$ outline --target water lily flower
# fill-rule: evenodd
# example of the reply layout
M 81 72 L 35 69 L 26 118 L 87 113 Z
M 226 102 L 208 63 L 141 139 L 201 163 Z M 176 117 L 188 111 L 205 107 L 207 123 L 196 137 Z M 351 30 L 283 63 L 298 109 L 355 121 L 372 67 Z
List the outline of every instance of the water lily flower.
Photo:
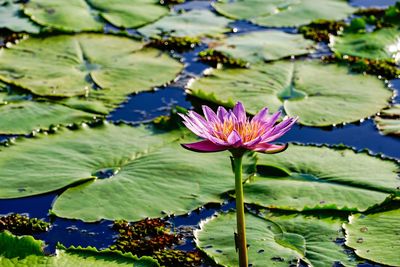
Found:
M 229 150 L 232 154 L 231 160 L 235 175 L 235 189 L 236 205 L 237 225 L 236 246 L 239 256 L 239 267 L 248 267 L 248 256 L 246 236 L 245 217 L 242 172 L 242 160 L 244 152 L 248 150 L 265 153 L 276 153 L 284 151 L 287 147 L 287 145 L 270 144 L 287 132 L 297 120 L 297 118 L 286 118 L 278 124 L 277 122 L 282 113 L 278 112 L 270 116 L 267 108 L 264 108 L 251 119 L 246 116 L 245 109 L 241 102 L 238 102 L 233 109 L 228 111 L 224 107 L 219 107 L 216 114 L 210 107 L 204 105 L 203 108 L 204 117 L 193 111 L 189 111 L 188 115 L 178 114 L 183 118 L 185 126 L 198 136 L 204 139 L 198 142 L 181 145 L 185 148 L 197 152 L 215 152 Z
M 277 112 L 270 116 L 268 113 L 268 108 L 264 108 L 251 119 L 247 118 L 244 106 L 241 102 L 238 102 L 233 109 L 228 111 L 223 107 L 219 107 L 216 114 L 210 107 L 203 105 L 202 107 L 205 118 L 193 111 L 189 111 L 188 115 L 178 114 L 184 119 L 183 124 L 195 134 L 205 140 L 198 142 L 182 145 L 187 149 L 198 152 L 214 152 L 237 149 L 250 150 L 265 153 L 276 153 L 284 151 L 287 147 L 287 145 L 270 144 L 287 132 L 298 119 L 286 117 L 281 123 L 276 123 L 281 116 L 281 112 Z

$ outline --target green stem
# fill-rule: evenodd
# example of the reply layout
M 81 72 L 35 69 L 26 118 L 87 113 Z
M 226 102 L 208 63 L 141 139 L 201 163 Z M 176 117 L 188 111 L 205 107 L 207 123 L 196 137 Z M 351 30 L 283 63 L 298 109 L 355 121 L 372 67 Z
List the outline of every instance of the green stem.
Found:
M 239 254 L 239 267 L 248 267 L 247 243 L 246 240 L 245 223 L 244 200 L 243 190 L 242 171 L 242 159 L 243 155 L 234 155 L 233 159 L 234 163 L 235 181 L 236 204 L 237 226 L 237 244 L 236 244 Z

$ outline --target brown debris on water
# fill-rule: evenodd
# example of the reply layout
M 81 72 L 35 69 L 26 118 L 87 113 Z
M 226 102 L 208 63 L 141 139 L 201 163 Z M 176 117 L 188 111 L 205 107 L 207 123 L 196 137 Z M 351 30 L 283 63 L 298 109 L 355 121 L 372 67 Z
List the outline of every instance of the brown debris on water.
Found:
M 17 33 L 4 29 L 0 29 L 0 48 L 7 47 L 17 43 L 17 42 L 25 37 L 25 34 L 21 33 Z
M 341 21 L 337 21 L 325 20 L 321 19 L 311 22 L 310 24 L 302 26 L 299 29 L 299 33 L 303 34 L 303 35 L 306 39 L 310 39 L 317 42 L 324 42 L 328 43 L 330 38 L 330 35 L 335 35 L 335 36 L 342 32 L 343 30 L 346 26 L 345 22 Z
M 199 38 L 193 37 L 168 37 L 164 38 L 154 38 L 149 41 L 148 46 L 157 48 L 163 50 L 173 50 L 179 52 L 183 52 L 192 49 L 197 46 L 200 45 L 201 41 Z
M 45 232 L 49 230 L 50 224 L 46 222 L 36 218 L 30 218 L 26 215 L 14 214 L 10 214 L 8 215 L 0 217 L 0 232 L 7 230 L 12 233 L 18 235 L 30 235 L 36 233 Z
M 203 51 L 198 54 L 200 61 L 210 64 L 214 66 L 219 65 L 217 64 L 222 64 L 228 67 L 245 68 L 246 68 L 250 65 L 248 63 L 240 59 L 235 59 L 226 55 L 223 53 L 213 49 L 206 49 L 208 50 Z
M 172 233 L 165 221 L 161 219 L 146 219 L 132 224 L 123 220 L 114 222 L 113 228 L 119 232 L 119 236 L 110 249 L 125 252 L 129 252 L 140 257 L 143 256 L 150 256 L 158 260 L 158 261 L 162 266 L 171 267 L 181 266 L 182 267 L 191 267 L 200 266 L 202 262 L 201 257 L 197 251 L 189 252 L 178 250 L 174 250 L 174 247 L 181 244 L 183 238 L 181 235 Z
M 371 59 L 345 55 L 346 56 L 334 55 L 330 56 L 326 56 L 321 59 L 327 63 L 341 63 L 346 64 L 350 67 L 351 71 L 359 73 L 365 73 L 373 75 L 380 76 L 388 80 L 398 78 L 400 77 L 400 70 L 396 64 L 393 60 L 375 60 Z

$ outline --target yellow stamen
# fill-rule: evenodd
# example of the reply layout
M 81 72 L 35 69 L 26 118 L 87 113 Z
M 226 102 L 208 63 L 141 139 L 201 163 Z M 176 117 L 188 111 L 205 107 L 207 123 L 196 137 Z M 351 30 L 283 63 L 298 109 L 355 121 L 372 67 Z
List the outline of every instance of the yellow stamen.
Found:
M 243 142 L 248 142 L 252 140 L 265 133 L 265 130 L 261 126 L 260 122 L 253 122 L 247 121 L 244 123 L 240 123 L 234 124 L 232 120 L 226 120 L 221 124 L 215 124 L 213 125 L 215 136 L 216 137 L 222 140 L 226 141 L 234 129 L 240 135 Z

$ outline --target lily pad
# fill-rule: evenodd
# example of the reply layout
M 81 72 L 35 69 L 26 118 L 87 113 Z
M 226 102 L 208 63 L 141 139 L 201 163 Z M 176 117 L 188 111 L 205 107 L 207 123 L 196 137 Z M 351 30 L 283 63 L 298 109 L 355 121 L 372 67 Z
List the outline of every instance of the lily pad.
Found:
M 344 19 L 356 10 L 348 4 L 347 1 L 341 0 L 322 0 L 318 1 L 310 0 L 270 0 L 266 1 L 260 0 L 245 0 L 237 1 L 223 0 L 215 3 L 214 4 L 215 9 L 221 14 L 233 19 L 241 19 L 248 20 L 259 25 L 275 27 L 287 27 L 304 25 L 318 19 L 335 20 L 339 20 Z
M 321 219 L 299 215 L 282 216 L 270 215 L 265 218 L 258 217 L 250 214 L 246 214 L 246 225 L 247 239 L 249 247 L 249 262 L 253 267 L 276 266 L 288 267 L 291 264 L 296 264 L 300 259 L 308 263 L 312 266 L 318 267 L 333 266 L 335 262 L 339 262 L 346 266 L 351 266 L 355 265 L 348 260 L 348 256 L 344 252 L 344 248 L 334 242 L 338 238 L 342 238 L 341 229 L 341 225 L 342 221 L 338 219 L 326 218 Z M 234 241 L 234 230 L 236 226 L 235 212 L 227 214 L 221 214 L 205 222 L 200 229 L 195 233 L 197 246 L 201 249 L 217 263 L 227 267 L 231 267 L 238 266 L 237 257 Z
M 141 28 L 138 31 L 144 36 L 148 37 L 165 36 L 163 35 L 178 37 L 192 37 L 213 36 L 217 36 L 221 35 L 229 30 L 228 25 L 232 21 L 223 17 L 215 15 L 214 13 L 208 10 L 193 10 L 188 12 L 176 14 L 172 14 L 161 19 L 154 23 Z
M 46 256 L 43 251 L 44 242 L 33 238 L 32 236 L 25 236 L 19 237 L 12 235 L 8 231 L 0 233 L 0 266 L 23 266 L 38 267 L 42 266 L 53 267 L 61 266 L 110 267 L 159 267 L 159 265 L 156 261 L 149 257 L 138 258 L 129 254 L 124 254 L 107 250 L 99 251 L 94 248 L 80 248 L 82 247 L 65 249 L 64 246 L 57 250 L 55 256 Z
M 296 34 L 290 34 L 280 31 L 270 30 L 272 31 L 252 32 L 247 34 L 235 35 L 224 40 L 222 40 L 212 44 L 212 49 L 221 52 L 227 56 L 235 59 L 239 59 L 243 61 L 252 63 L 275 60 L 291 56 L 308 54 L 311 50 L 314 42 L 304 39 L 302 35 Z
M 302 61 L 294 62 L 281 61 L 272 63 L 252 65 L 251 69 L 221 69 L 213 70 L 210 75 L 201 78 L 189 85 L 190 94 L 205 100 L 231 107 L 237 101 L 243 102 L 249 113 L 254 114 L 263 107 L 267 106 L 273 111 L 279 109 L 282 104 L 287 114 L 291 116 L 299 116 L 299 122 L 304 125 L 315 126 L 326 126 L 346 122 L 352 122 L 375 114 L 385 107 L 390 100 L 392 92 L 386 88 L 383 82 L 373 76 L 350 74 L 345 66 L 330 65 L 312 61 Z
M 66 6 L 64 0 L 31 0 L 25 6 L 24 11 L 31 19 L 39 24 L 59 30 L 70 32 L 93 31 L 102 31 L 106 21 L 118 27 L 131 28 L 136 28 L 156 20 L 168 13 L 168 8 L 161 5 L 155 0 L 137 0 L 134 4 L 129 0 L 109 0 L 105 1 L 99 0 L 70 0 Z
M 375 120 L 376 123 L 378 128 L 381 132 L 382 133 L 386 135 L 393 135 L 400 136 L 400 105 L 394 105 L 394 106 L 388 109 L 381 111 L 380 116 L 376 117 Z
M 400 259 L 398 256 L 398 252 L 400 248 L 400 209 L 372 214 L 365 215 L 359 214 L 351 215 L 348 223 L 343 226 L 346 232 L 346 245 L 354 249 L 356 254 L 361 257 L 378 263 L 390 266 L 400 266 Z
M 393 60 L 400 61 L 400 30 L 393 28 L 384 28 L 371 33 L 349 33 L 342 36 L 334 36 L 332 48 L 335 52 L 337 52 L 343 55 L 348 55 L 377 60 Z
M 0 182 L 4 185 L 0 189 L 0 198 L 14 198 L 44 193 L 84 183 L 66 190 L 56 201 L 53 207 L 53 212 L 60 217 L 77 218 L 88 221 L 124 219 L 134 221 L 150 217 L 159 217 L 165 214 L 183 214 L 206 203 L 221 201 L 220 194 L 233 189 L 234 183 L 228 153 L 218 153 L 208 156 L 184 150 L 177 142 L 170 142 L 181 137 L 181 132 L 159 133 L 144 127 L 117 126 L 107 124 L 94 128 L 83 127 L 74 131 L 61 128 L 56 134 L 46 135 L 39 134 L 34 139 L 19 139 L 15 144 L 0 151 Z M 101 173 L 109 173 L 111 177 L 103 180 Z M 24 162 L 24 168 L 19 167 L 20 162 Z
M 73 123 L 79 123 L 85 121 L 92 121 L 98 115 L 70 108 L 59 104 L 42 102 L 23 101 L 5 104 L 1 105 L 2 99 L 0 92 L 0 134 L 28 134 L 34 130 L 43 129 L 47 129 L 52 125 L 65 125 Z
M 9 49 L 4 50 L 0 55 L 0 79 L 7 83 L 26 89 L 37 95 L 48 96 L 67 97 L 81 95 L 88 95 L 92 89 L 93 83 L 97 86 L 100 95 L 102 89 L 112 90 L 116 95 L 133 93 L 148 90 L 154 86 L 163 84 L 173 79 L 182 68 L 182 64 L 157 50 L 150 48 L 142 49 L 143 43 L 127 38 L 107 35 L 93 34 L 82 34 L 73 36 L 63 35 L 45 38 L 33 38 L 25 40 Z
M 21 9 L 19 4 L 14 3 L 13 1 L 8 0 L 0 3 L 0 28 L 6 28 L 12 31 L 16 32 L 39 33 L 41 29 L 35 24 L 27 17 L 23 13 Z
M 399 165 L 391 161 L 371 156 L 365 153 L 357 153 L 350 149 L 332 149 L 325 147 L 318 147 L 295 145 L 290 145 L 286 152 L 272 156 L 259 155 L 257 164 L 258 174 L 251 183 L 245 184 L 245 201 L 266 207 L 300 211 L 318 209 L 331 209 L 351 211 L 364 211 L 383 202 L 393 193 L 399 192 L 400 181 L 398 177 Z

